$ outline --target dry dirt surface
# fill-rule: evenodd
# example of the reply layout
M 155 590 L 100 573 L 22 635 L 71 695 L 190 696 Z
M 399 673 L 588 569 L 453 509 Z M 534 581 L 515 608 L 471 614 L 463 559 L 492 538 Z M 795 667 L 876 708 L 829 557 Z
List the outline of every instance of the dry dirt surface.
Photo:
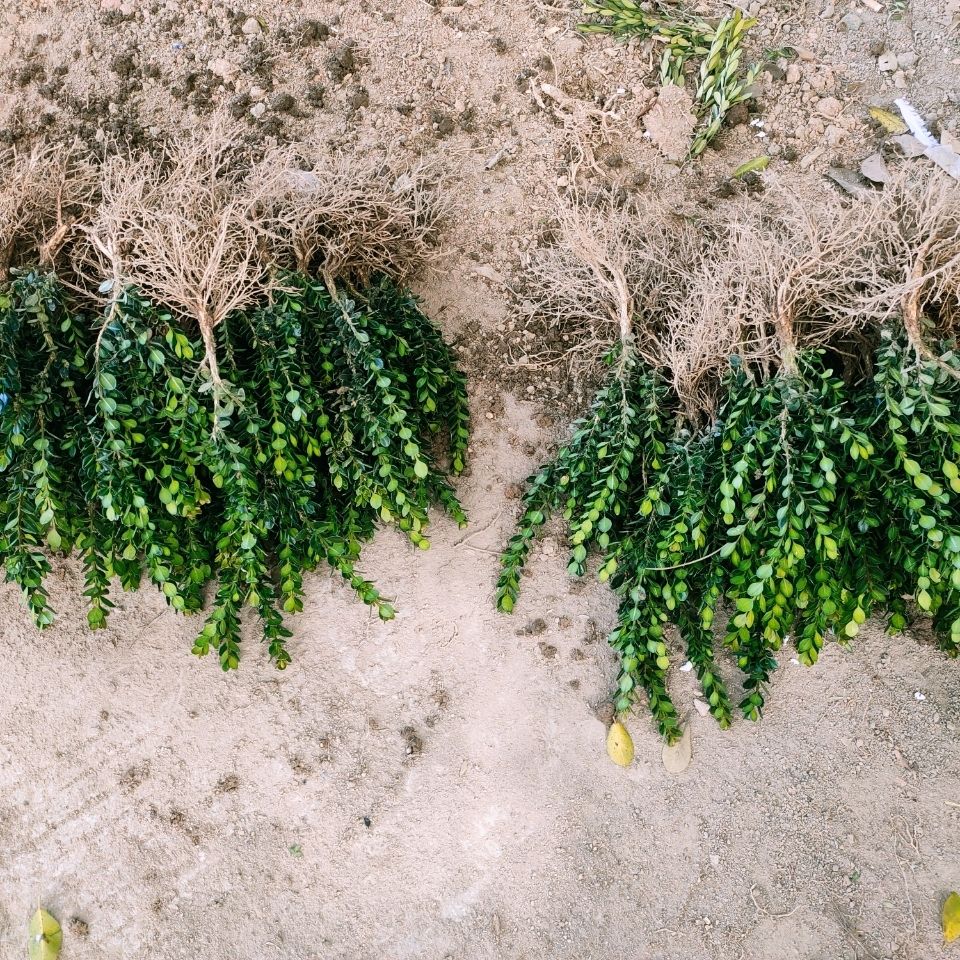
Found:
M 188 654 L 194 625 L 175 617 L 153 591 L 123 597 L 105 633 L 85 631 L 77 569 L 61 564 L 52 592 L 60 620 L 42 636 L 30 628 L 14 589 L 0 586 L 0 956 L 25 956 L 26 920 L 39 901 L 65 924 L 64 960 L 221 957 L 230 960 L 480 960 L 701 960 L 934 960 L 957 953 L 942 946 L 938 914 L 948 890 L 960 887 L 960 669 L 922 638 L 890 638 L 875 624 L 848 651 L 832 646 L 815 669 L 800 668 L 784 650 L 764 721 L 723 731 L 694 711 L 691 675 L 681 673 L 676 701 L 690 709 L 694 758 L 686 772 L 668 775 L 644 708 L 628 720 L 638 759 L 625 771 L 606 759 L 602 713 L 616 669 L 603 638 L 612 621 L 613 600 L 602 586 L 568 580 L 557 538 L 544 541 L 513 617 L 493 612 L 496 554 L 515 515 L 517 484 L 550 451 L 582 396 L 562 373 L 523 365 L 535 348 L 518 277 L 525 252 L 548 239 L 555 193 L 658 191 L 680 203 L 716 204 L 744 191 L 762 203 L 764 177 L 731 184 L 731 170 L 763 152 L 772 158 L 768 173 L 797 191 L 829 191 L 828 166 L 855 167 L 882 144 L 866 110 L 905 94 L 937 131 L 958 132 L 958 1 L 909 0 L 901 21 L 881 2 L 757 0 L 749 59 L 770 53 L 753 102 L 696 165 L 668 162 L 644 133 L 643 116 L 656 102 L 656 55 L 646 46 L 577 36 L 574 4 L 541 0 L 258 2 L 242 9 L 204 2 L 25 0 L 0 9 L 0 140 L 23 147 L 42 134 L 101 146 L 111 138 L 147 146 L 221 108 L 231 111 L 251 140 L 314 138 L 334 151 L 443 159 L 461 210 L 446 237 L 448 261 L 419 287 L 429 312 L 443 325 L 470 374 L 475 427 L 472 471 L 458 485 L 473 522 L 465 532 L 440 521 L 429 552 L 421 557 L 386 532 L 364 554 L 364 566 L 398 602 L 398 619 L 383 626 L 327 576 L 314 576 L 307 610 L 294 621 L 293 666 L 277 674 L 251 638 L 241 671 L 228 675 Z

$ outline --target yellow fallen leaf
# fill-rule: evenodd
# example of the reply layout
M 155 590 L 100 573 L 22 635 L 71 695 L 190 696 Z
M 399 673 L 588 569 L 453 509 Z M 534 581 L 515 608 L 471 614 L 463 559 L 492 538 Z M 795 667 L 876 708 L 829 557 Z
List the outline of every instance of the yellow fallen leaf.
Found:
M 664 746 L 662 752 L 662 761 L 667 771 L 674 774 L 684 771 L 690 764 L 692 756 L 691 730 L 689 724 L 685 729 L 680 739 L 676 743 Z
M 942 926 L 945 940 L 948 944 L 960 937 L 960 894 L 951 891 L 944 904 L 942 914 Z
M 751 172 L 758 172 L 766 169 L 769 164 L 770 158 L 768 155 L 762 155 L 754 158 L 737 167 L 731 175 L 731 179 L 735 179 Z
M 30 920 L 29 929 L 28 953 L 30 960 L 56 960 L 60 953 L 62 942 L 62 933 L 60 925 L 52 915 L 42 908 L 38 908 Z
M 868 111 L 872 119 L 879 123 L 887 133 L 894 135 L 902 134 L 907 132 L 908 128 L 902 118 L 889 111 L 879 107 L 869 107 Z
M 623 767 L 629 766 L 634 757 L 634 746 L 629 733 L 623 724 L 615 721 L 611 726 L 607 738 L 607 751 L 610 758 L 613 762 Z

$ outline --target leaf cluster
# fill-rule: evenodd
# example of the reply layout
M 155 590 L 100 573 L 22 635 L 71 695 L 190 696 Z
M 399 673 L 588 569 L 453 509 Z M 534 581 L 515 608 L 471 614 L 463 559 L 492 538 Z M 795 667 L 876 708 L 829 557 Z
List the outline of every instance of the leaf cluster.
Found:
M 911 616 L 905 597 L 931 616 L 943 649 L 955 657 L 960 645 L 960 382 L 939 364 L 914 357 L 906 338 L 890 336 L 878 348 L 874 378 L 849 386 L 825 365 L 822 350 L 801 353 L 796 370 L 759 380 L 734 358 L 725 383 L 725 402 L 714 423 L 691 430 L 661 376 L 641 362 L 621 359 L 566 445 L 529 480 L 518 527 L 503 556 L 496 597 L 500 610 L 512 611 L 533 540 L 552 512 L 561 512 L 567 527 L 571 574 L 583 575 L 591 548 L 598 554 L 597 575 L 620 595 L 618 622 L 609 640 L 622 656 L 615 705 L 620 711 L 644 694 L 661 732 L 671 742 L 683 732 L 668 690 L 671 627 L 675 629 L 716 720 L 727 727 L 734 711 L 716 652 L 719 644 L 731 652 L 742 673 L 740 711 L 751 720 L 760 717 L 778 651 L 790 639 L 802 663 L 814 664 L 828 638 L 846 644 L 871 614 L 886 612 L 890 632 L 902 632 Z M 960 360 L 945 348 L 943 361 L 960 373 Z
M 290 660 L 284 615 L 302 609 L 305 573 L 328 564 L 385 620 L 394 616 L 393 606 L 357 568 L 361 546 L 380 524 L 394 525 L 418 548 L 428 548 L 429 506 L 438 502 L 459 524 L 466 522 L 443 463 L 456 475 L 465 465 L 469 425 L 465 383 L 444 340 L 410 294 L 382 275 L 355 291 L 337 291 L 301 272 L 279 275 L 269 294 L 230 316 L 212 330 L 220 369 L 216 383 L 204 361 L 208 346 L 180 314 L 130 286 L 101 285 L 108 302 L 99 316 L 71 295 L 51 270 L 19 270 L 0 292 L 0 561 L 7 579 L 18 585 L 38 627 L 54 620 L 46 585 L 51 554 L 77 553 L 82 563 L 90 627 L 103 628 L 110 612 L 112 580 L 131 590 L 150 580 L 180 613 L 200 612 L 209 586 L 213 596 L 193 649 L 200 655 L 215 651 L 224 670 L 239 663 L 242 610 L 254 610 L 272 660 L 282 669 Z
M 730 109 L 748 98 L 749 90 L 759 71 L 759 65 L 742 72 L 742 42 L 748 30 L 758 22 L 737 8 L 713 24 L 679 7 L 660 3 L 642 6 L 632 0 L 586 0 L 583 10 L 586 15 L 598 18 L 579 26 L 580 32 L 611 34 L 617 37 L 648 39 L 663 45 L 660 66 L 661 84 L 684 85 L 687 65 L 697 58 L 700 62 L 695 98 L 701 124 L 690 147 L 690 157 L 698 157 L 719 132 Z

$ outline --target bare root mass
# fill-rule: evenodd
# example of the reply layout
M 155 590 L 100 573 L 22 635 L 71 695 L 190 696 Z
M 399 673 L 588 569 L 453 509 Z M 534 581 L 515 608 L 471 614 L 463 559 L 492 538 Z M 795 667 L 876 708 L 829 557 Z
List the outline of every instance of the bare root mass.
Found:
M 443 177 L 435 165 L 422 162 L 410 169 L 400 169 L 372 160 L 300 156 L 279 149 L 259 163 L 251 178 L 265 205 L 263 212 L 278 254 L 303 272 L 315 270 L 327 277 L 350 277 L 363 280 L 376 273 L 385 273 L 398 279 L 430 265 L 437 257 L 437 235 L 451 205 L 439 189 Z
M 19 253 L 25 249 L 38 252 L 42 261 L 49 262 L 59 251 L 73 225 L 88 205 L 93 191 L 94 181 L 92 169 L 66 147 L 41 144 L 25 154 L 10 150 L 0 153 L 0 275 L 5 276 L 9 267 L 17 262 Z
M 438 233 L 452 206 L 440 189 L 443 177 L 437 167 L 425 161 L 408 168 L 370 159 L 331 157 L 310 144 L 272 147 L 259 157 L 252 157 L 232 122 L 220 115 L 201 130 L 172 141 L 158 153 L 132 152 L 117 147 L 95 168 L 90 160 L 61 147 L 38 146 L 29 154 L 0 154 L 0 268 L 15 264 L 18 248 L 25 248 L 24 261 L 52 260 L 69 236 L 76 241 L 57 267 L 62 278 L 78 286 L 112 278 L 118 288 L 129 284 L 176 307 L 201 327 L 214 327 L 273 288 L 284 270 L 311 272 L 339 282 L 365 282 L 375 273 L 399 280 L 408 278 L 436 261 Z
M 683 211 L 652 198 L 637 198 L 617 208 L 576 203 L 559 208 L 557 242 L 535 253 L 527 265 L 527 295 L 536 308 L 531 327 L 562 334 L 569 347 L 561 356 L 548 347 L 529 351 L 533 363 L 592 366 L 616 344 L 630 341 L 637 354 L 666 377 L 692 419 L 714 410 L 721 378 L 735 355 L 757 376 L 766 377 L 779 370 L 794 371 L 798 351 L 825 349 L 838 355 L 846 375 L 869 368 L 868 354 L 881 329 L 899 323 L 919 354 L 928 358 L 935 352 L 925 341 L 955 335 L 960 289 L 960 189 L 947 176 L 935 175 L 920 179 L 902 175 L 884 190 L 849 203 L 830 199 L 812 205 L 776 182 L 764 193 L 762 205 L 748 199 L 718 210 Z

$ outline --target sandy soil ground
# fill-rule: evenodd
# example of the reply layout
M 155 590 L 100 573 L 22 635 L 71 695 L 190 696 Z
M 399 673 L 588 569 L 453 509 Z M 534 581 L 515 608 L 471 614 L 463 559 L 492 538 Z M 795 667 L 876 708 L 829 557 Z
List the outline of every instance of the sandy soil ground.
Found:
M 230 676 L 188 654 L 193 624 L 176 618 L 153 592 L 124 597 L 105 634 L 85 631 L 76 569 L 64 564 L 54 588 L 59 623 L 42 636 L 29 627 L 14 589 L 0 586 L 0 955 L 22 956 L 27 917 L 39 900 L 65 923 L 64 958 L 260 958 L 601 960 L 790 960 L 944 957 L 937 916 L 946 892 L 960 886 L 960 670 L 921 638 L 889 638 L 874 624 L 849 651 L 831 647 L 814 670 L 800 668 L 785 651 L 764 722 L 723 731 L 691 709 L 694 763 L 680 775 L 662 769 L 658 739 L 642 709 L 629 722 L 639 758 L 626 772 L 608 762 L 598 710 L 616 671 L 603 637 L 612 620 L 613 600 L 602 586 L 567 579 L 556 539 L 545 540 L 514 616 L 496 615 L 491 601 L 497 550 L 513 521 L 515 485 L 546 453 L 567 420 L 556 399 L 578 399 L 561 373 L 512 367 L 531 347 L 516 270 L 546 228 L 555 190 L 659 190 L 686 202 L 714 203 L 763 183 L 730 186 L 728 172 L 760 152 L 772 156 L 771 175 L 799 190 L 833 190 L 821 175 L 832 164 L 854 167 L 881 143 L 865 112 L 905 92 L 936 126 L 957 132 L 960 89 L 955 5 L 913 0 L 902 22 L 858 4 L 754 3 L 760 19 L 750 56 L 791 44 L 799 55 L 769 61 L 755 107 L 694 167 L 668 163 L 642 135 L 642 117 L 656 96 L 649 51 L 576 36 L 573 5 L 484 0 L 435 7 L 424 0 L 270 3 L 235 11 L 209 2 L 7 4 L 0 13 L 0 139 L 23 145 L 42 132 L 99 143 L 110 135 L 148 143 L 225 105 L 254 138 L 317 137 L 337 150 L 440 156 L 447 161 L 461 213 L 447 235 L 448 262 L 420 288 L 469 370 L 476 425 L 471 473 L 458 485 L 473 522 L 465 532 L 439 522 L 431 552 L 418 557 L 387 532 L 364 554 L 364 566 L 398 602 L 398 620 L 382 626 L 326 576 L 314 576 L 307 610 L 295 620 L 294 665 L 279 675 L 250 640 L 242 670 Z M 543 101 L 543 83 L 565 92 L 563 106 Z M 677 690 L 678 703 L 692 706 L 693 687 Z

